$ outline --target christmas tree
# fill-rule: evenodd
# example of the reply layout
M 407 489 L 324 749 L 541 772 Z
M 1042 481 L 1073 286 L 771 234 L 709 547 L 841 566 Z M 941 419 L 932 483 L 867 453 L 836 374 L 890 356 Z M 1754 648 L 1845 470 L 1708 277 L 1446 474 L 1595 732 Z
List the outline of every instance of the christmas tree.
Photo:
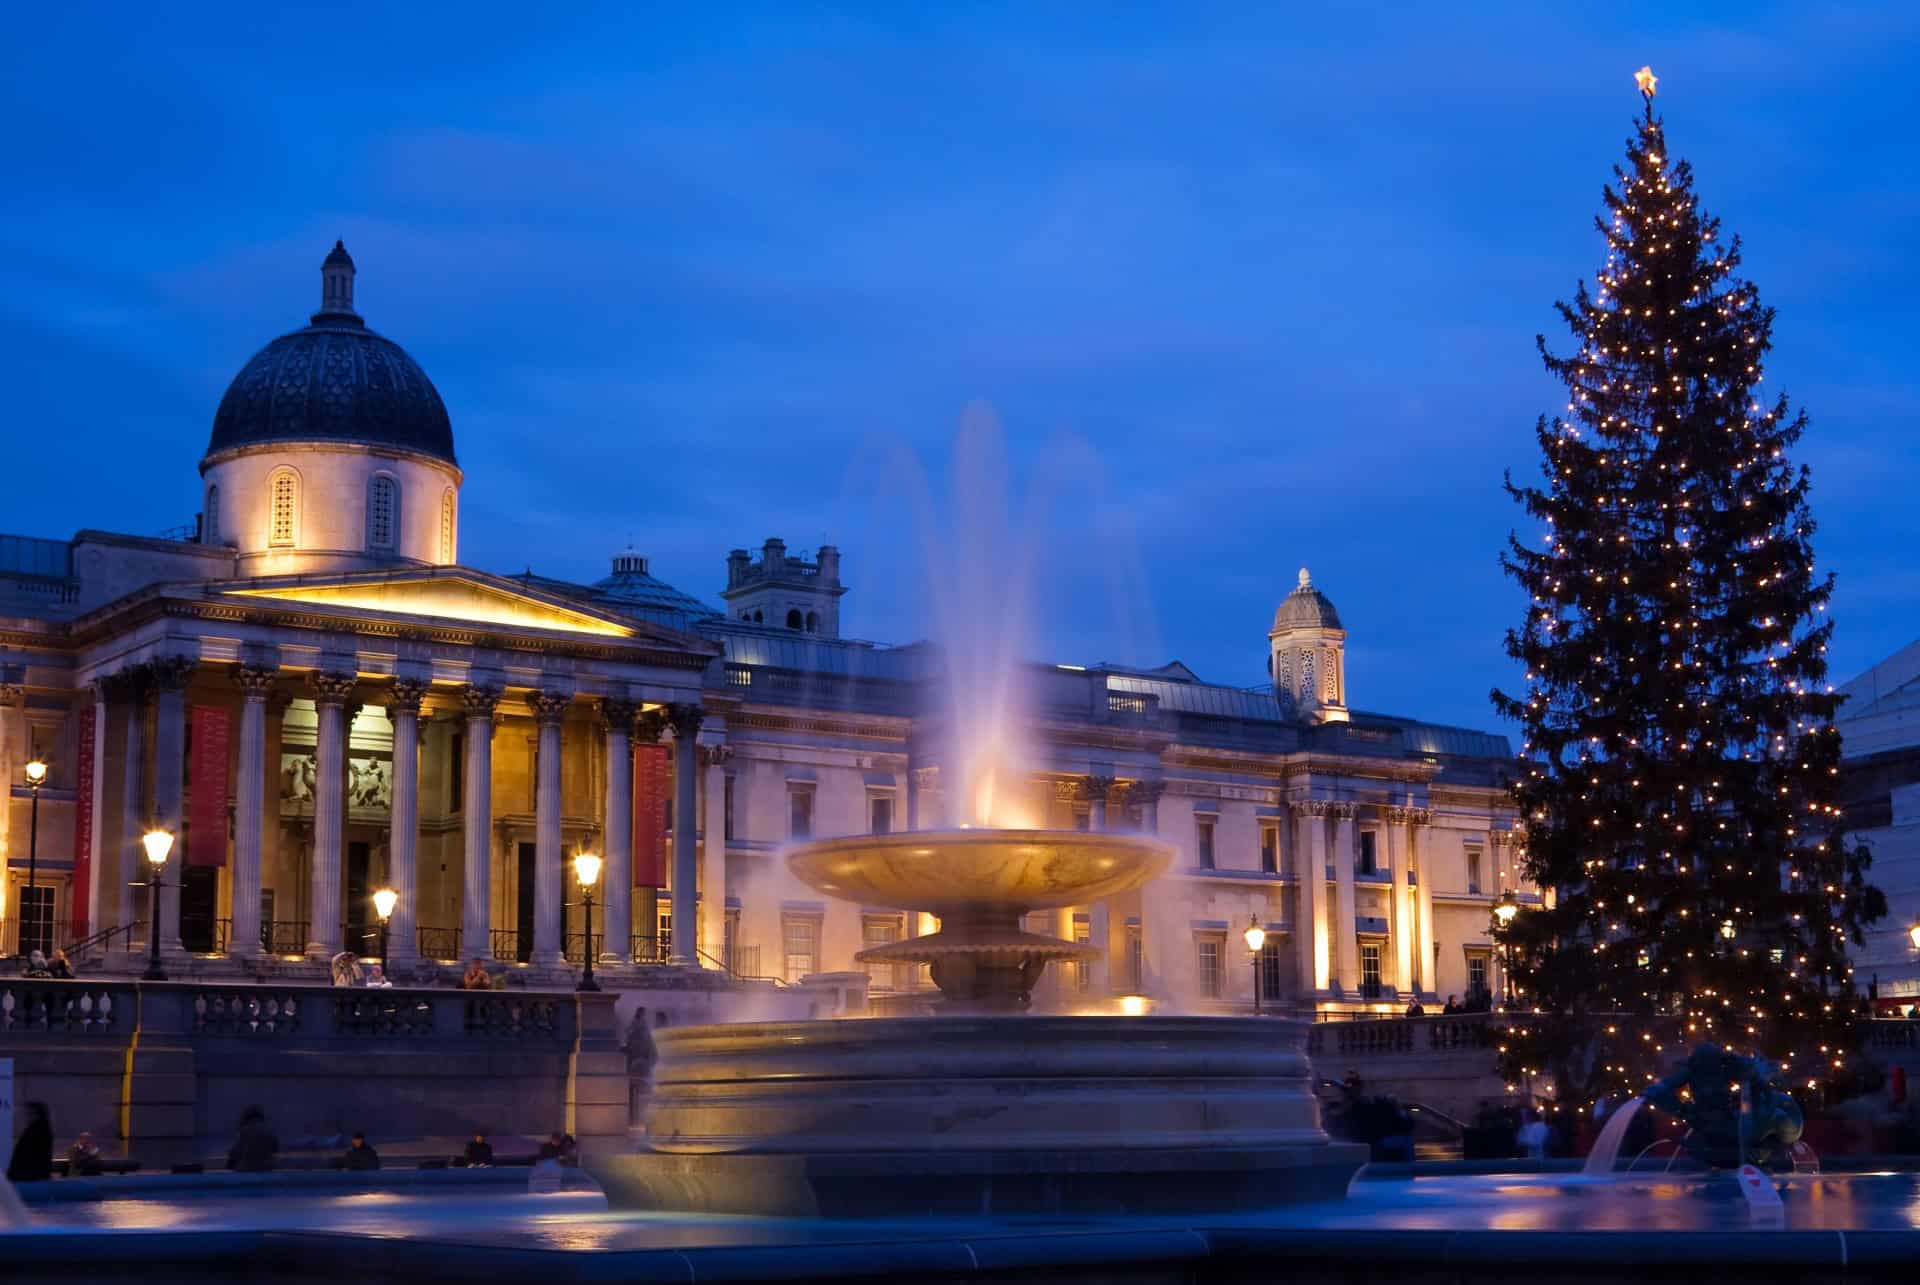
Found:
M 1512 537 L 1502 565 L 1530 597 L 1524 625 L 1507 633 L 1507 652 L 1526 667 L 1524 692 L 1492 694 L 1499 711 L 1523 724 L 1524 742 L 1515 788 L 1524 836 L 1523 867 L 1551 904 L 1515 915 L 1499 933 L 1520 1007 L 1540 1014 L 1512 1024 L 1502 1052 L 1511 1078 L 1550 1076 L 1563 1104 L 1638 1093 L 1695 1043 L 1710 1041 L 1782 1062 L 1793 1085 L 1813 1088 L 1846 1071 L 1863 1011 L 1846 954 L 1886 903 L 1865 881 L 1869 854 L 1841 834 L 1837 697 L 1826 680 L 1831 576 L 1815 573 L 1808 471 L 1790 457 L 1808 419 L 1760 391 L 1774 314 L 1740 272 L 1741 250 L 1697 204 L 1690 166 L 1673 160 L 1646 69 L 1638 78 L 1647 104 L 1596 223 L 1608 250 L 1596 283 L 1557 307 L 1573 338 L 1563 357 L 1538 340 L 1547 369 L 1569 390 L 1564 412 L 1538 421 L 1543 482 L 1507 489 L 1537 524 L 1537 543 Z

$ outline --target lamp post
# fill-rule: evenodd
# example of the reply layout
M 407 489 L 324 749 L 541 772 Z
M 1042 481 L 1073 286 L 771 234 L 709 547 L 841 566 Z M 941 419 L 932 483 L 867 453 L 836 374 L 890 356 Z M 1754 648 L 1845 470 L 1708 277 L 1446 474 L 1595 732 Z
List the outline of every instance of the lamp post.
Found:
M 161 963 L 159 936 L 159 914 L 162 873 L 175 840 L 172 833 L 156 828 L 147 832 L 142 839 L 149 867 L 150 910 L 149 937 L 149 963 L 142 980 L 161 981 L 168 979 Z
M 1907 931 L 1912 947 L 1916 950 L 1920 950 L 1920 919 L 1916 919 Z
M 1253 972 L 1253 988 L 1254 1012 L 1257 1017 L 1261 1012 L 1261 952 L 1265 944 L 1266 934 L 1256 913 L 1251 915 L 1248 927 L 1244 930 L 1243 937 L 1249 950 Z
M 390 888 L 381 888 L 372 894 L 372 901 L 380 924 L 380 960 L 383 977 L 386 973 L 388 968 L 388 957 L 390 918 L 397 904 L 398 896 L 397 892 Z
M 1502 951 L 1502 999 L 1503 1007 L 1511 1005 L 1512 991 L 1510 973 L 1510 943 L 1506 938 L 1505 931 L 1519 912 L 1519 904 L 1511 890 L 1504 890 L 1493 907 L 1493 915 L 1498 927 Z
M 594 976 L 593 921 L 593 892 L 601 871 L 602 859 L 599 855 L 588 852 L 579 852 L 574 857 L 575 874 L 582 892 L 585 913 L 584 958 L 583 976 L 576 990 L 583 992 L 598 992 L 600 988 Z
M 37 820 L 40 791 L 48 776 L 48 763 L 35 757 L 24 765 L 24 772 L 31 795 L 28 897 L 23 900 L 22 912 L 30 910 L 37 917 L 38 906 L 37 891 Z M 26 940 L 27 916 L 23 913 L 20 920 L 17 947 L 23 955 L 29 948 Z M 36 925 L 31 948 L 42 948 Z

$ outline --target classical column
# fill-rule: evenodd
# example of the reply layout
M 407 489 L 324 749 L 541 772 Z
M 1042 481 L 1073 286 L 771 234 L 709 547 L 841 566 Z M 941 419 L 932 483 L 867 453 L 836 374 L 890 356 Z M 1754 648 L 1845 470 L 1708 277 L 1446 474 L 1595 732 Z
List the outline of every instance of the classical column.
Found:
M 462 894 L 462 922 L 461 953 L 465 958 L 491 958 L 491 750 L 494 711 L 502 695 L 499 686 L 469 683 L 462 687 L 461 694 L 465 710 L 465 756 L 462 798 L 465 870 Z
M 90 818 L 87 850 L 84 855 L 92 878 L 87 891 L 86 930 L 89 936 L 108 926 L 104 918 L 110 906 L 105 891 L 110 882 L 120 882 L 117 873 L 110 869 L 113 849 L 102 840 L 105 823 L 105 780 L 108 763 L 109 708 L 106 683 L 96 680 L 92 685 L 92 704 L 85 716 L 92 721 L 92 762 L 90 766 L 90 795 L 84 802 Z M 75 852 L 76 861 L 84 854 Z
M 14 763 L 18 754 L 17 743 L 25 739 L 23 718 L 20 712 L 24 706 L 24 684 L 5 681 L 8 667 L 0 663 L 0 879 L 4 879 L 6 855 L 12 852 L 10 840 L 11 789 L 18 776 Z
M 392 780 L 388 869 L 390 887 L 397 894 L 387 933 L 389 962 L 397 965 L 417 959 L 418 889 L 417 858 L 419 754 L 419 715 L 429 682 L 408 678 L 396 678 L 390 688 L 386 712 L 392 727 Z
M 711 958 L 725 962 L 726 872 L 725 809 L 725 765 L 732 756 L 732 749 L 723 743 L 701 747 L 700 757 L 704 770 L 704 837 L 701 847 L 699 885 L 703 893 L 699 903 L 699 948 Z
M 306 952 L 310 959 L 328 960 L 342 949 L 341 897 L 345 810 L 344 775 L 348 725 L 345 707 L 358 681 L 354 673 L 314 671 L 309 674 L 310 690 L 317 712 L 309 930 Z
M 145 800 L 146 734 L 146 675 L 144 667 L 134 667 L 116 676 L 124 685 L 125 706 L 123 752 L 123 786 L 118 868 L 123 876 L 118 895 L 118 923 L 125 928 L 146 918 L 148 901 L 136 898 L 136 884 L 145 881 L 147 870 L 142 838 L 152 819 Z
M 1417 883 L 1414 950 L 1419 984 L 1429 995 L 1437 995 L 1437 963 L 1433 933 L 1432 895 L 1433 889 L 1433 872 L 1430 843 L 1432 814 L 1430 810 L 1417 808 L 1409 810 L 1412 829 L 1412 848 L 1413 868 Z
M 1309 1002 L 1329 989 L 1331 939 L 1329 933 L 1325 879 L 1327 852 L 1326 821 L 1331 805 L 1321 800 L 1307 800 L 1294 804 L 1298 854 L 1296 922 L 1294 926 L 1304 1000 Z
M 536 854 L 534 936 L 530 962 L 536 966 L 554 967 L 563 963 L 563 944 L 561 940 L 561 905 L 565 890 L 561 853 L 562 841 L 561 806 L 562 722 L 571 701 L 571 693 L 562 689 L 540 690 L 528 698 L 537 722 L 535 822 Z
M 1113 990 L 1111 979 L 1113 975 L 1110 958 L 1111 943 L 1110 938 L 1111 909 L 1109 901 L 1104 899 L 1088 905 L 1090 943 L 1100 951 L 1099 955 L 1088 963 L 1089 993 L 1097 997 L 1109 996 Z M 1089 830 L 1099 832 L 1108 829 L 1108 796 L 1116 781 L 1112 776 L 1092 775 L 1084 779 L 1083 787 L 1089 808 Z
M 1390 807 L 1385 810 L 1390 880 L 1389 922 L 1393 955 L 1393 984 L 1400 995 L 1404 996 L 1413 991 L 1414 925 L 1413 891 L 1407 884 L 1407 862 L 1410 839 L 1408 832 L 1408 808 Z
M 1173 953 L 1179 943 L 1177 929 L 1166 920 L 1170 899 L 1161 888 L 1150 884 L 1140 890 L 1142 953 L 1140 986 L 1164 999 L 1173 999 Z M 1128 794 L 1141 808 L 1141 833 L 1160 838 L 1159 802 L 1166 788 L 1163 780 L 1140 780 L 1133 783 Z
M 152 661 L 149 671 L 155 690 L 153 824 L 175 835 L 176 843 L 164 877 L 160 898 L 160 939 L 162 951 L 177 952 L 182 950 L 180 935 L 180 885 L 185 865 L 186 848 L 183 831 L 186 740 L 186 689 L 190 685 L 197 663 L 193 658 L 175 656 Z
M 261 952 L 260 919 L 265 778 L 260 766 L 266 754 L 266 703 L 279 674 L 275 667 L 240 664 L 233 667 L 232 678 L 242 695 L 235 787 L 233 865 L 231 872 L 229 955 L 242 959 L 255 957 Z
M 625 700 L 602 699 L 598 712 L 605 739 L 606 782 L 605 793 L 603 900 L 604 906 L 601 959 L 610 964 L 624 964 L 630 961 L 632 929 L 632 791 L 633 769 L 630 736 L 636 706 Z
M 696 737 L 705 713 L 697 703 L 671 704 L 667 717 L 675 735 L 674 750 L 675 807 L 672 846 L 673 865 L 670 879 L 671 963 L 698 966 L 697 878 L 697 772 Z
M 1359 992 L 1359 983 L 1355 875 L 1358 855 L 1354 805 L 1347 803 L 1333 804 L 1335 821 L 1335 846 L 1334 857 L 1338 922 L 1336 959 L 1338 968 L 1336 984 L 1345 997 L 1356 998 Z

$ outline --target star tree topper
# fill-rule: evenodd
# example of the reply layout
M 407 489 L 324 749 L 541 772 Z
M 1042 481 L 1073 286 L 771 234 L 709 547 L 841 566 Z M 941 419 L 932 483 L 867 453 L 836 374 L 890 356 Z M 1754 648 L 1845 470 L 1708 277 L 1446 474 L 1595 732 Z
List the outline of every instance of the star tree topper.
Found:
M 1651 70 L 1650 66 L 1645 65 L 1633 74 L 1640 92 L 1649 100 L 1656 94 L 1657 78 Z

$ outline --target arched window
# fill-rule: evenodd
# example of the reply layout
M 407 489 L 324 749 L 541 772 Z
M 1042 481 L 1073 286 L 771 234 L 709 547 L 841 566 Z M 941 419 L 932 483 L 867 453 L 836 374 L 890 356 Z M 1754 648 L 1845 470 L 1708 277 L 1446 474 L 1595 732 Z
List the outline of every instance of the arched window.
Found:
M 399 494 L 397 480 L 382 473 L 369 480 L 367 499 L 367 547 L 372 550 L 392 550 L 396 546 L 399 521 Z
M 810 611 L 806 614 L 805 621 L 805 630 L 809 633 L 813 633 L 818 632 L 819 626 L 819 617 L 817 612 Z
M 204 508 L 203 535 L 203 543 L 210 545 L 217 545 L 221 542 L 220 535 L 219 487 L 215 485 L 208 488 Z
M 270 480 L 270 523 L 268 543 L 270 547 L 294 547 L 297 536 L 299 485 L 298 475 L 291 470 L 283 469 L 274 473 Z
M 797 631 L 803 628 L 803 619 L 799 609 L 793 609 L 788 612 L 786 620 L 786 628 Z
M 443 492 L 440 515 L 439 550 L 439 561 L 443 563 L 452 563 L 455 559 L 455 494 L 451 487 Z
M 759 624 L 764 623 L 764 614 L 762 610 L 757 610 L 752 613 L 751 619 L 754 623 Z

